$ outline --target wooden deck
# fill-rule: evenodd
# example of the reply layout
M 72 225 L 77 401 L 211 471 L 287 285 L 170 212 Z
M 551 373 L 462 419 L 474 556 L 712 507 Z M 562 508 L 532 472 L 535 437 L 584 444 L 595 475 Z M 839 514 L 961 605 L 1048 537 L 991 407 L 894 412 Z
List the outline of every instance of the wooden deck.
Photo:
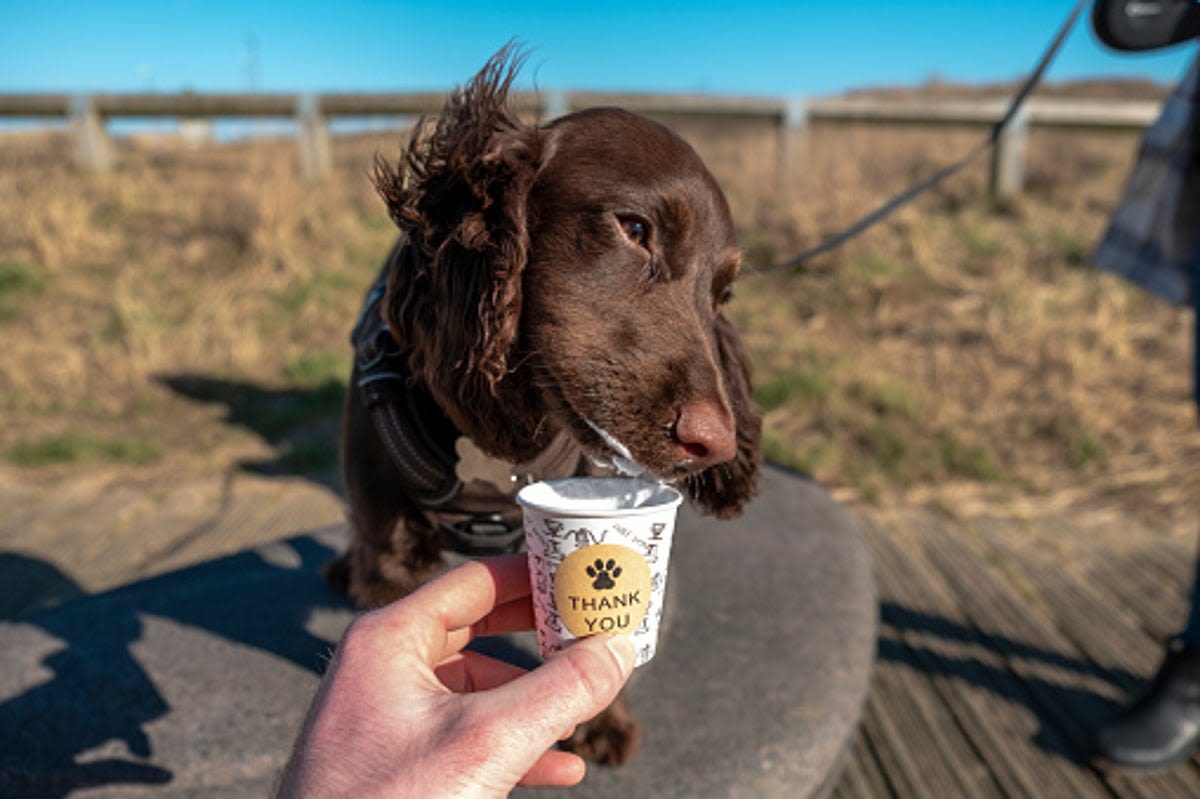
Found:
M 882 511 L 857 511 L 874 556 L 880 603 L 878 651 L 870 695 L 850 760 L 834 795 L 838 799 L 889 797 L 1200 797 L 1200 759 L 1165 775 L 1132 775 L 1095 769 L 1087 761 L 1091 733 L 1149 679 L 1157 667 L 1164 639 L 1182 624 L 1196 551 L 1195 532 L 1165 533 L 1102 515 L 1087 519 L 1062 515 L 1027 522 L 987 519 L 956 521 L 922 510 Z

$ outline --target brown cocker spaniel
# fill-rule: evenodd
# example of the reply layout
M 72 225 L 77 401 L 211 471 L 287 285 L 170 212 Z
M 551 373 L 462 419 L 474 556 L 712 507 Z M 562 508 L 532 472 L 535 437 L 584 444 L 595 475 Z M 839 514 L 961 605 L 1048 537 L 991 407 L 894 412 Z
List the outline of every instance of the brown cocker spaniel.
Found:
M 761 419 L 751 400 L 748 369 L 738 334 L 721 313 L 739 269 L 740 255 L 727 202 L 715 180 L 692 148 L 665 126 L 617 108 L 591 108 L 539 126 L 522 121 L 509 105 L 508 91 L 521 59 L 506 47 L 448 100 L 435 126 L 419 126 L 396 166 L 377 159 L 375 183 L 401 233 L 353 333 L 357 359 L 344 412 L 341 457 L 352 531 L 350 547 L 326 572 L 332 582 L 365 606 L 376 606 L 406 594 L 441 568 L 444 547 L 479 555 L 520 546 L 520 514 L 511 498 L 529 480 L 620 469 L 677 483 L 704 510 L 725 518 L 739 513 L 756 490 Z M 582 728 L 567 746 L 598 762 L 623 763 L 637 743 L 638 729 L 620 702 L 598 720 Z

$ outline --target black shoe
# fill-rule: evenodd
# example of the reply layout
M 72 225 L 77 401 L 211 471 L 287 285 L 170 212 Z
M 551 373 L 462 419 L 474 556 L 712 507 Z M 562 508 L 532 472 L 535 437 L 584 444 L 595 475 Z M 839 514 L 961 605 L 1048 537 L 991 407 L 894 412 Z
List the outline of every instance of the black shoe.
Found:
M 1117 718 L 1109 722 L 1098 731 L 1095 743 L 1097 756 L 1114 766 L 1142 771 L 1166 770 L 1186 762 L 1200 747 L 1200 651 L 1186 649 L 1176 640 L 1168 644 L 1167 655 L 1147 691 Z

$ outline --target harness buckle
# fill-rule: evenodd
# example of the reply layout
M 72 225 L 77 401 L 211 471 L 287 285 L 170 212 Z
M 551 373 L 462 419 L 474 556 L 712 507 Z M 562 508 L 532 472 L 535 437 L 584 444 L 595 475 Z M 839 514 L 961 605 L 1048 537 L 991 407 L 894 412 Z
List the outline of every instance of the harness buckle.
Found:
M 475 515 L 467 519 L 450 524 L 442 524 L 441 528 L 446 535 L 448 547 L 462 554 L 472 556 L 481 556 L 505 554 L 519 551 L 524 539 L 524 530 L 522 526 L 514 523 L 500 514 Z

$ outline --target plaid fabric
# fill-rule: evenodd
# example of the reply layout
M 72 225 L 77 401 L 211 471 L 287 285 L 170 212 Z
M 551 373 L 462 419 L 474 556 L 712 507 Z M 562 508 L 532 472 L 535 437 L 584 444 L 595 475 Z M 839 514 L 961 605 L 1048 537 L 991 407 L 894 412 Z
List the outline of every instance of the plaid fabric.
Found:
M 1144 134 L 1137 160 L 1107 231 L 1092 257 L 1094 265 L 1122 276 L 1174 304 L 1183 304 L 1191 298 L 1192 277 L 1197 263 L 1197 234 L 1200 229 L 1200 60 L 1194 59 L 1185 77 L 1164 105 L 1158 119 Z

